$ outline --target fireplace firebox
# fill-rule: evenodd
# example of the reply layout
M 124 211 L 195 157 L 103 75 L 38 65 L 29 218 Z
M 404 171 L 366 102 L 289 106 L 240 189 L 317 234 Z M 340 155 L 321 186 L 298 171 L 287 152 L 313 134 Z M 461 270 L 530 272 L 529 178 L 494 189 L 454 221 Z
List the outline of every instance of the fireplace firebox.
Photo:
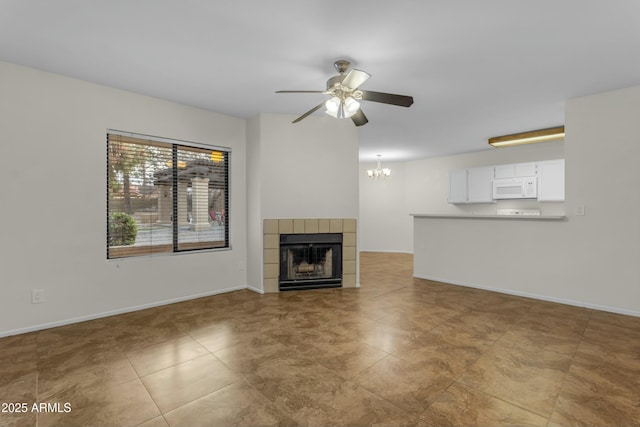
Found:
M 280 234 L 280 266 L 279 291 L 342 287 L 342 233 L 320 233 L 318 234 Z

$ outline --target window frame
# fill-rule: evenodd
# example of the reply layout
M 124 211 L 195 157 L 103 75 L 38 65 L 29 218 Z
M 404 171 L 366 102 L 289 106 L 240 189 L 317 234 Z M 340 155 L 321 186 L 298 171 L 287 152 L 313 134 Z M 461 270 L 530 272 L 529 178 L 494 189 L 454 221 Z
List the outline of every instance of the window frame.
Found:
M 148 135 L 109 129 L 107 129 L 106 134 L 106 232 L 105 239 L 107 260 L 120 260 L 137 257 L 181 254 L 231 250 L 230 228 L 231 220 L 230 210 L 231 200 L 231 148 L 222 146 Z M 127 141 L 132 144 L 138 144 L 145 147 L 156 145 L 169 145 L 171 149 L 171 219 L 171 243 L 154 245 L 138 246 L 110 246 L 110 225 L 112 189 L 110 178 L 111 169 L 110 154 L 111 143 L 110 136 L 129 138 L 140 141 Z M 180 231 L 178 221 L 178 163 L 178 153 L 198 150 L 217 151 L 223 153 L 223 192 L 224 219 L 223 224 L 223 240 L 197 242 L 193 243 L 180 242 Z M 214 242 L 222 242 L 222 245 L 205 245 Z M 206 247 L 194 247 L 199 243 L 204 244 Z

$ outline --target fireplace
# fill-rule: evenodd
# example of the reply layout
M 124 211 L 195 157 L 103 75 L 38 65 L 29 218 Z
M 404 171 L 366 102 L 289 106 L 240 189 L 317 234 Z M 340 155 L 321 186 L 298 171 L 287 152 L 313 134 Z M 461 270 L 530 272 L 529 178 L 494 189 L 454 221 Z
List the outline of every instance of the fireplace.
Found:
M 339 259 L 338 252 L 332 250 L 330 254 L 330 265 L 322 265 L 325 272 L 330 267 L 334 270 L 339 263 L 342 272 L 334 275 L 333 281 L 339 283 L 324 283 L 328 285 L 344 288 L 357 288 L 357 221 L 353 218 L 273 218 L 263 220 L 263 289 L 265 293 L 281 292 L 280 279 L 286 276 L 281 273 L 281 235 L 307 235 L 299 239 L 307 239 L 309 235 L 340 234 L 342 239 L 340 250 L 343 258 Z M 302 244 L 304 240 L 290 241 L 290 238 L 284 238 L 285 244 Z M 326 242 L 336 244 L 340 242 L 339 236 L 336 241 Z M 298 272 L 305 269 L 310 270 L 305 264 Z M 316 245 L 321 243 L 307 242 L 307 248 L 309 243 Z M 302 287 L 298 289 L 309 289 L 309 287 Z M 284 286 L 282 290 L 291 289 Z M 316 284 L 322 284 L 318 280 Z M 295 285 L 302 285 L 300 282 Z M 339 282 L 336 278 L 340 278 Z
M 342 287 L 342 247 L 343 233 L 316 233 L 314 234 L 280 234 L 280 262 L 279 291 Z

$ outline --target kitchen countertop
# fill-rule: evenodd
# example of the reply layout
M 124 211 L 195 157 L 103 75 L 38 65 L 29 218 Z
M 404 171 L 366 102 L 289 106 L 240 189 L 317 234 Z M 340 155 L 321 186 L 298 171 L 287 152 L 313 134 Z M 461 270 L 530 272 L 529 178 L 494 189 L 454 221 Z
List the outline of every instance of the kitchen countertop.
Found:
M 500 215 L 478 214 L 409 214 L 415 218 L 439 218 L 462 219 L 491 219 L 520 220 L 543 220 L 562 221 L 567 219 L 567 217 L 563 215 Z

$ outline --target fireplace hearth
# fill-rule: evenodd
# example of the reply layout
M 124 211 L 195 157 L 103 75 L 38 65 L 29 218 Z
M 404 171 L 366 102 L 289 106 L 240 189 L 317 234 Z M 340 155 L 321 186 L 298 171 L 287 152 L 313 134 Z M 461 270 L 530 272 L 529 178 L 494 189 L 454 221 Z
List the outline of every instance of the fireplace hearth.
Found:
M 342 243 L 343 237 L 342 233 L 316 233 L 312 234 L 280 234 L 280 264 L 279 291 L 342 287 Z

